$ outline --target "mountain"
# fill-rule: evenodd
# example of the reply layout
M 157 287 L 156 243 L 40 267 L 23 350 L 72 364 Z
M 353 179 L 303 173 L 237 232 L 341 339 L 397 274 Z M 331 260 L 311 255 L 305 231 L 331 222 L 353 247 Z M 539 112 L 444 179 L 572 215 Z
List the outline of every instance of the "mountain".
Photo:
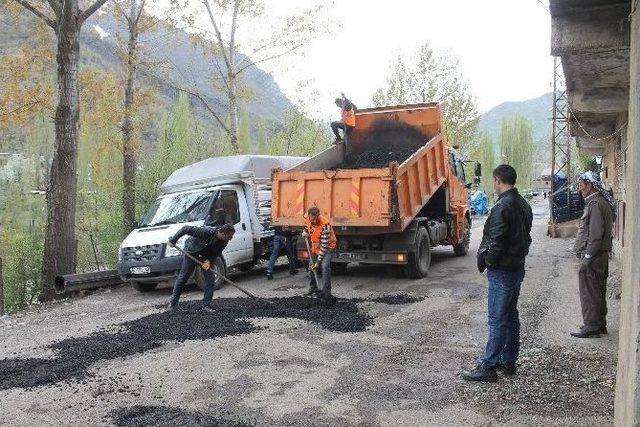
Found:
M 481 115 L 479 123 L 479 130 L 488 132 L 497 148 L 499 140 L 502 120 L 513 115 L 520 115 L 528 118 L 531 122 L 534 142 L 538 144 L 544 143 L 550 141 L 551 129 L 551 122 L 553 99 L 553 91 L 536 98 L 522 101 L 504 102 L 493 108 Z
M 142 49 L 148 63 L 158 63 L 153 70 L 139 72 L 142 76 L 138 84 L 156 86 L 162 95 L 162 103 L 167 110 L 176 102 L 177 92 L 164 82 L 196 90 L 210 104 L 215 112 L 225 116 L 225 95 L 212 84 L 212 77 L 216 75 L 216 62 L 222 59 L 206 55 L 202 48 L 193 44 L 189 35 L 164 23 L 160 23 L 151 30 L 140 35 Z M 277 127 L 283 124 L 288 113 L 295 108 L 289 99 L 283 94 L 271 75 L 255 66 L 244 71 L 242 85 L 249 94 L 241 106 L 253 123 L 258 118 L 273 127 Z M 111 9 L 105 6 L 84 24 L 80 39 L 81 49 L 81 67 L 97 67 L 117 73 L 121 73 L 121 63 L 117 53 L 116 41 L 117 24 Z M 37 19 L 25 11 L 21 16 L 19 25 L 14 25 L 13 18 L 0 6 L 0 39 L 4 41 L 0 48 L 0 56 L 5 52 L 10 52 L 20 43 L 29 38 L 29 34 Z M 195 108 L 196 114 L 213 123 L 213 118 L 201 108 Z M 52 76 L 55 71 L 55 63 L 51 63 Z M 197 101 L 193 101 L 195 106 L 199 107 Z M 246 58 L 240 55 L 239 61 Z M 120 37 L 127 36 L 121 32 Z M 52 41 L 54 36 L 51 31 Z

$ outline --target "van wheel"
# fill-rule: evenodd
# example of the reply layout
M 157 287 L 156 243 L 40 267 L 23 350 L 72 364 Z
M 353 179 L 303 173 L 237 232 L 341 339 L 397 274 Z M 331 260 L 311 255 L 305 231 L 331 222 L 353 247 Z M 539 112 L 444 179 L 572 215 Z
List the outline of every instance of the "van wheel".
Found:
M 225 276 L 227 275 L 226 266 L 224 261 L 221 257 L 217 257 L 211 264 L 211 268 L 215 271 Z M 197 266 L 194 275 L 194 280 L 199 289 L 204 290 L 205 288 L 205 279 L 203 270 Z M 215 289 L 217 290 L 223 287 L 224 281 L 220 276 L 216 275 L 215 284 L 214 290 Z M 213 272 L 208 274 L 214 274 Z
M 133 287 L 138 291 L 141 292 L 150 292 L 156 289 L 158 283 L 138 282 L 132 282 Z
M 406 274 L 408 278 L 418 279 L 426 276 L 428 272 L 431 262 L 430 241 L 427 230 L 423 227 L 419 227 L 416 234 L 415 245 L 414 251 L 408 254 L 408 263 L 405 268 Z
M 457 245 L 453 245 L 454 252 L 456 256 L 464 256 L 468 254 L 470 244 L 471 230 L 471 224 L 469 218 L 466 221 L 466 229 L 463 240 Z
M 331 270 L 332 274 L 337 275 L 345 275 L 347 272 L 348 263 L 331 263 Z

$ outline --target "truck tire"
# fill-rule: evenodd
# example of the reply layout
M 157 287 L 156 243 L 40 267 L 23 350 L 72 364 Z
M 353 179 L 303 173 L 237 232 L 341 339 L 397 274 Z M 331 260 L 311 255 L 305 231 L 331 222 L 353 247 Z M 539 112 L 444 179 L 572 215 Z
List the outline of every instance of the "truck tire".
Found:
M 427 230 L 423 227 L 419 227 L 416 232 L 415 245 L 414 251 L 408 254 L 408 263 L 405 268 L 405 271 L 408 278 L 419 279 L 426 276 L 431 263 L 430 240 Z
M 341 275 L 345 275 L 347 272 L 348 263 L 331 263 L 331 269 L 332 275 L 337 275 L 335 276 Z
M 221 257 L 217 257 L 211 264 L 211 268 L 223 275 L 226 276 L 226 266 L 223 259 Z M 199 289 L 204 290 L 205 288 L 205 284 L 203 272 L 201 268 L 197 267 L 194 273 L 194 280 Z M 223 287 L 224 281 L 223 279 L 216 275 L 215 285 L 214 289 L 217 290 Z
M 466 221 L 466 229 L 464 237 L 462 241 L 458 244 L 453 246 L 454 252 L 456 256 L 464 256 L 468 254 L 470 244 L 471 230 L 471 226 L 470 221 L 468 218 Z
M 135 289 L 140 292 L 150 292 L 156 289 L 158 283 L 138 282 L 133 282 L 132 284 Z

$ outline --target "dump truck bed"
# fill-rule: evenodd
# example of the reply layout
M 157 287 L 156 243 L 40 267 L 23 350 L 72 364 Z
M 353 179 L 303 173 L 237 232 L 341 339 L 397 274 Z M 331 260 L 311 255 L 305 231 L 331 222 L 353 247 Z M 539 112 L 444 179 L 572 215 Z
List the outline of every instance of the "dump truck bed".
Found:
M 381 122 L 399 122 L 416 128 L 424 142 L 403 163 L 391 162 L 385 167 L 376 168 L 342 169 L 344 161 L 344 144 L 335 145 L 291 169 L 273 171 L 272 224 L 276 226 L 302 226 L 304 222 L 303 215 L 310 206 L 318 206 L 323 214 L 330 218 L 335 227 L 371 227 L 373 232 L 402 231 L 407 227 L 438 189 L 445 183 L 450 172 L 447 149 L 442 130 L 442 112 L 439 103 L 430 103 L 359 110 L 356 115 L 356 127 L 350 136 L 351 155 L 356 158 L 366 152 L 374 129 Z M 390 140 L 389 144 L 398 143 Z

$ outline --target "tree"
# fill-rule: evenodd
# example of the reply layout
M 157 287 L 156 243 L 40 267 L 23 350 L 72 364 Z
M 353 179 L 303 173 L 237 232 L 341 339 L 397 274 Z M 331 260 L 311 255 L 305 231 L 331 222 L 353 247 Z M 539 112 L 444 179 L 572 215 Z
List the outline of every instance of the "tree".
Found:
M 509 164 L 516 169 L 518 176 L 518 182 L 521 188 L 528 188 L 531 182 L 534 166 L 533 157 L 536 147 L 533 141 L 531 122 L 524 117 L 517 115 L 503 119 L 501 128 L 500 139 L 500 162 Z
M 56 275 L 75 272 L 75 254 L 76 250 L 75 227 L 77 179 L 76 171 L 80 116 L 79 69 L 80 48 L 79 43 L 79 34 L 84 22 L 104 4 L 107 0 L 93 0 L 86 9 L 80 9 L 78 0 L 47 0 L 46 4 L 42 1 L 33 4 L 26 0 L 13 0 L 39 18 L 55 31 L 56 39 L 57 85 L 57 103 L 55 115 L 55 147 L 50 179 L 47 191 L 47 220 L 43 260 L 43 290 L 41 299 L 51 299 L 54 295 L 54 279 Z
M 124 65 L 125 76 L 124 103 L 122 126 L 123 183 L 122 204 L 124 226 L 122 231 L 125 236 L 135 227 L 136 200 L 135 195 L 137 159 L 137 149 L 134 138 L 134 103 L 136 94 L 135 79 L 140 60 L 140 56 L 138 39 L 140 34 L 154 26 L 157 21 L 144 13 L 145 5 L 148 0 L 128 0 L 128 5 L 115 2 L 118 16 L 123 18 L 126 24 L 128 33 L 128 39 L 126 47 Z
M 486 132 L 483 132 L 480 136 L 480 142 L 475 153 L 471 158 L 476 159 L 481 163 L 483 173 L 481 179 L 481 189 L 490 196 L 493 192 L 493 180 L 492 173 L 496 165 L 495 152 L 493 142 L 490 135 Z
M 228 137 L 232 152 L 236 154 L 241 151 L 238 143 L 240 100 L 247 91 L 242 85 L 242 77 L 249 69 L 257 64 L 277 59 L 300 51 L 320 30 L 329 31 L 331 24 L 320 22 L 321 13 L 328 5 L 320 3 L 298 13 L 276 20 L 266 34 L 254 37 L 247 35 L 244 41 L 238 39 L 244 25 L 262 29 L 266 28 L 264 21 L 266 17 L 266 0 L 201 0 L 212 31 L 195 34 L 194 39 L 209 51 L 210 56 L 217 72 L 213 79 L 214 84 L 225 94 L 227 102 L 226 109 L 227 117 L 221 117 L 196 90 L 185 90 L 200 100 L 224 130 Z M 190 7 L 175 1 L 172 13 L 174 17 L 173 22 L 185 21 L 193 28 L 195 17 Z M 176 19 L 176 14 L 182 18 Z
M 444 117 L 449 142 L 453 145 L 458 145 L 465 154 L 473 150 L 470 144 L 474 139 L 477 127 L 478 119 L 477 101 L 470 91 L 469 85 L 461 73 L 458 60 L 447 53 L 438 53 L 431 48 L 428 43 L 424 43 L 417 52 L 407 55 L 397 54 L 391 63 L 385 87 L 377 89 L 372 98 L 372 103 L 377 106 L 399 104 L 440 101 L 444 101 Z

